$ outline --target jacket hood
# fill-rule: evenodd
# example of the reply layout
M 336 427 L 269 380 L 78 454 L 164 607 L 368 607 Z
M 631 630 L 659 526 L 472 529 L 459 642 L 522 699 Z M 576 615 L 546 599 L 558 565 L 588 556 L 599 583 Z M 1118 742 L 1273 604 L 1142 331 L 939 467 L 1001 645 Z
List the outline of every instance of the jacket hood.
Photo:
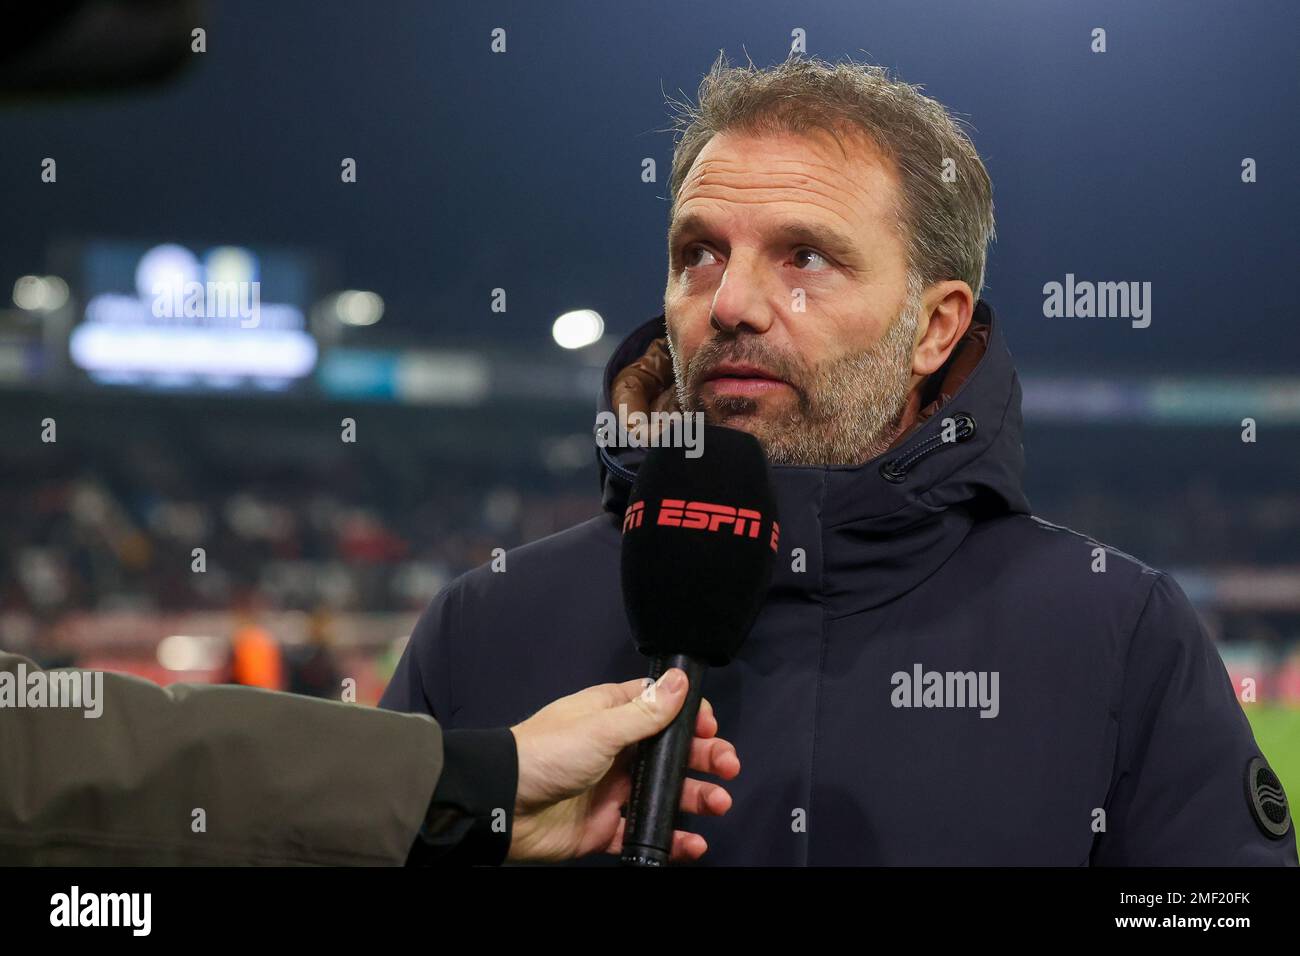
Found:
M 1023 456 L 1020 384 L 992 308 L 982 299 L 977 302 L 970 328 L 944 367 L 915 389 L 904 417 L 904 431 L 887 452 L 860 465 L 819 467 L 780 465 L 771 467 L 781 526 L 781 548 L 771 586 L 774 593 L 794 591 L 815 596 L 834 617 L 881 605 L 918 585 L 957 549 L 976 521 L 1002 514 L 1030 512 L 1022 487 Z M 621 518 L 645 449 L 596 444 L 603 509 Z M 663 314 L 639 326 L 622 341 L 606 365 L 597 412 L 612 413 L 611 390 L 617 377 L 667 333 Z

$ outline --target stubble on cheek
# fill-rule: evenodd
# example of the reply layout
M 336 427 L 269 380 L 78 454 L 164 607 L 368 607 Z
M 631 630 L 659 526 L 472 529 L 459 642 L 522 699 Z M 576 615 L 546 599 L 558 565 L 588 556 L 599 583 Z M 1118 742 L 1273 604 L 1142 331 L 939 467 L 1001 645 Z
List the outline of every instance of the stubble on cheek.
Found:
M 760 440 L 773 463 L 809 465 L 857 465 L 882 452 L 896 432 L 909 390 L 911 339 L 916 320 L 915 304 L 909 302 L 878 343 L 865 351 L 809 366 L 799 358 L 772 352 L 750 336 L 707 338 L 685 364 L 669 335 L 679 407 L 686 411 L 702 411 L 706 421 L 748 431 Z M 700 377 L 722 360 L 751 362 L 769 369 L 792 386 L 758 398 L 741 395 L 701 395 Z

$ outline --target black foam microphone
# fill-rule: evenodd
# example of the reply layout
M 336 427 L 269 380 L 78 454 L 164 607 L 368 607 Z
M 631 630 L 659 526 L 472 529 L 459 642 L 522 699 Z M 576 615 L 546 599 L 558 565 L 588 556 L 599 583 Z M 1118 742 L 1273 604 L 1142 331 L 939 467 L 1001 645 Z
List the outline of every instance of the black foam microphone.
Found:
M 639 469 L 624 516 L 621 575 L 625 608 L 638 649 L 652 659 L 651 679 L 676 666 L 686 671 L 690 688 L 684 706 L 669 727 L 639 745 L 628 806 L 621 860 L 627 866 L 664 866 L 669 860 L 682 786 L 695 729 L 706 666 L 725 666 L 739 649 L 757 617 L 771 578 L 780 531 L 766 456 L 754 436 L 729 428 L 705 425 L 699 456 L 692 458 L 684 447 L 651 448 Z

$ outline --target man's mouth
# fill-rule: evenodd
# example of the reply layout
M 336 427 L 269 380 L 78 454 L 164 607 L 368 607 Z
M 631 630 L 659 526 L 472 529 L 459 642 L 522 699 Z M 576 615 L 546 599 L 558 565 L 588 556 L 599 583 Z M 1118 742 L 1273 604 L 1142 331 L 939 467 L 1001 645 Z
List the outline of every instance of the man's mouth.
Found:
M 761 367 L 747 363 L 736 363 L 724 362 L 715 366 L 707 372 L 701 384 L 701 389 L 707 387 L 714 396 L 726 395 L 757 397 L 792 387 L 788 383 L 775 374 Z

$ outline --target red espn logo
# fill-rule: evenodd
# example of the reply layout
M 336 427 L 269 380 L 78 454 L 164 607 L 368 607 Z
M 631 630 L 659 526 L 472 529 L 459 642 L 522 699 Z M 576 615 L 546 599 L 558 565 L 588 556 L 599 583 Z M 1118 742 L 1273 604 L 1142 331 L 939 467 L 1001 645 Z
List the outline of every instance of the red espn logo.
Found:
M 664 499 L 660 505 L 656 523 L 660 525 L 713 532 L 720 532 L 724 526 L 731 526 L 733 534 L 753 538 L 758 536 L 762 521 L 762 514 L 756 510 L 698 501 L 687 502 L 682 499 Z M 626 510 L 623 525 L 623 532 L 642 526 L 645 513 L 645 501 L 635 501 Z M 772 550 L 777 552 L 779 536 L 779 524 L 774 520 L 769 543 Z

